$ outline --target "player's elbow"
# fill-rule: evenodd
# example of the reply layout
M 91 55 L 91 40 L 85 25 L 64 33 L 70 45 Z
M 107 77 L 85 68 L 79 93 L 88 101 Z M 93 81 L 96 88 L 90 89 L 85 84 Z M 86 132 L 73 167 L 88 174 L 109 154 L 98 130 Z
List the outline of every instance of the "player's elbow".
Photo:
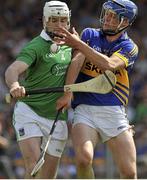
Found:
M 7 80 L 9 76 L 11 69 L 12 68 L 8 67 L 5 72 L 5 80 L 7 84 Z
M 116 64 L 114 62 L 110 61 L 108 64 L 108 70 L 111 70 L 112 71 L 117 69 L 118 68 Z
M 110 57 L 105 57 L 105 61 L 103 62 L 106 62 L 102 64 L 104 64 L 103 69 L 104 70 L 109 70 L 114 71 L 120 69 L 126 68 L 126 63 L 121 59 L 117 57 L 113 56 L 113 57 L 108 58 Z
M 105 71 L 108 70 L 112 71 L 116 69 L 117 67 L 115 63 L 109 60 L 109 59 L 110 58 L 106 59 L 105 63 L 103 63 L 102 67 L 101 65 L 101 70 Z
M 12 72 L 16 72 L 14 68 L 11 66 L 10 66 L 6 69 L 5 74 L 5 79 L 6 79 L 14 73 Z

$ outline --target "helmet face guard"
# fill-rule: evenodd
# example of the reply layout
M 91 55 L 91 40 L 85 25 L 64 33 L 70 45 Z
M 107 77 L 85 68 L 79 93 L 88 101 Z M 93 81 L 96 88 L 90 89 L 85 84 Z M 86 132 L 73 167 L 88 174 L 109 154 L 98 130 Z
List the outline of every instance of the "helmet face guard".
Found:
M 49 1 L 51 2 L 46 2 L 43 10 L 44 22 L 45 20 L 44 25 L 44 29 L 46 29 L 46 24 L 50 18 L 51 20 L 52 18 L 53 17 L 66 17 L 68 22 L 67 23 L 67 29 L 71 28 L 70 27 L 70 20 L 71 12 L 68 7 L 66 3 L 59 1 Z
M 100 24 L 103 32 L 107 35 L 115 35 L 126 29 L 128 26 L 132 26 L 131 25 L 135 19 L 137 15 L 137 7 L 134 3 L 129 0 L 110 0 L 106 2 L 103 5 L 100 17 Z M 115 22 L 114 20 L 115 18 Z

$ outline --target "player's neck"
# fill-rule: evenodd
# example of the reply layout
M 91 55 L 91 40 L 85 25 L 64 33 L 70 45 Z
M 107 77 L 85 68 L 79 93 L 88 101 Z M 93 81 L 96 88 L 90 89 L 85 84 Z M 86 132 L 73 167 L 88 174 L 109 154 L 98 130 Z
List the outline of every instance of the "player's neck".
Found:
M 123 32 L 119 33 L 113 36 L 108 36 L 107 34 L 106 39 L 110 42 L 112 42 L 118 39 L 122 34 L 122 33 Z

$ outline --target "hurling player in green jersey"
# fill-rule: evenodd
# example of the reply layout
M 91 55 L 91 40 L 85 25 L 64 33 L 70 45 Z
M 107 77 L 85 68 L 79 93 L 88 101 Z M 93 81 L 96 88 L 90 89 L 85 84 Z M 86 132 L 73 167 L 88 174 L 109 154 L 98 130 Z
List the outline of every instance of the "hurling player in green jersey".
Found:
M 56 114 L 56 106 L 55 108 L 56 100 L 63 94 L 59 93 L 51 93 L 47 94 L 31 95 L 28 97 L 25 96 L 25 90 L 28 89 L 28 90 L 40 88 L 51 87 L 63 86 L 66 72 L 69 64 L 71 60 L 71 48 L 65 45 L 61 46 L 56 46 L 54 39 L 55 35 L 53 32 L 60 26 L 65 28 L 68 30 L 70 27 L 70 12 L 68 7 L 66 3 L 58 1 L 49 1 L 51 2 L 46 2 L 43 11 L 43 29 L 39 36 L 36 37 L 25 46 L 18 55 L 16 60 L 7 69 L 5 74 L 6 82 L 9 88 L 10 88 L 10 92 L 13 97 L 18 99 L 14 109 L 13 123 L 16 133 L 18 143 L 24 160 L 26 171 L 25 178 L 31 178 L 31 173 L 36 163 L 40 156 L 41 150 L 45 146 L 47 139 L 49 133 L 54 119 Z M 64 149 L 68 134 L 67 129 L 66 121 L 67 117 L 67 113 L 62 113 L 59 118 L 58 122 L 47 150 L 45 157 L 45 162 L 42 168 L 37 175 L 37 178 L 44 179 L 51 179 L 56 178 L 57 170 L 61 155 Z M 25 72 L 26 74 L 24 80 L 20 81 L 19 80 L 20 75 Z

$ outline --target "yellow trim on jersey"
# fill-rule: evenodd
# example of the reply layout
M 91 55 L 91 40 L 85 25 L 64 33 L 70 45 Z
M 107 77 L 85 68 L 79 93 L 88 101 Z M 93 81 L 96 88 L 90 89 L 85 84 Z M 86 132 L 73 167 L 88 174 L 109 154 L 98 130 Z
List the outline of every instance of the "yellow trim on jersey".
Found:
M 127 105 L 114 91 L 112 93 L 121 101 L 124 106 Z
M 128 74 L 126 69 L 120 69 L 115 72 L 117 79 L 116 88 L 113 88 L 115 89 L 111 92 L 124 104 L 122 105 L 126 105 L 128 103 L 129 89 L 129 83 Z M 119 89 L 116 89 L 117 88 Z
M 115 72 L 117 78 L 117 82 L 123 85 L 129 89 L 129 83 L 128 74 L 126 69 L 119 69 L 118 72 Z
M 133 56 L 137 54 L 138 54 L 138 48 L 136 44 L 134 44 L 134 47 L 130 53 L 132 57 Z
M 123 83 L 121 87 L 121 83 L 119 84 L 116 83 L 116 87 L 120 88 L 120 89 L 126 93 L 128 96 L 129 94 L 129 90 L 124 87 L 123 88 Z
M 121 59 L 125 62 L 126 68 L 128 65 L 128 59 L 118 52 L 121 50 L 118 51 L 114 53 L 112 53 Z
M 113 89 L 113 92 L 117 92 L 121 97 L 118 98 L 121 99 L 125 104 L 128 102 L 128 97 L 126 97 L 126 95 L 122 93 L 123 93 L 115 88 Z M 125 100 L 125 103 L 124 100 Z M 122 97 L 122 98 L 121 98 Z

